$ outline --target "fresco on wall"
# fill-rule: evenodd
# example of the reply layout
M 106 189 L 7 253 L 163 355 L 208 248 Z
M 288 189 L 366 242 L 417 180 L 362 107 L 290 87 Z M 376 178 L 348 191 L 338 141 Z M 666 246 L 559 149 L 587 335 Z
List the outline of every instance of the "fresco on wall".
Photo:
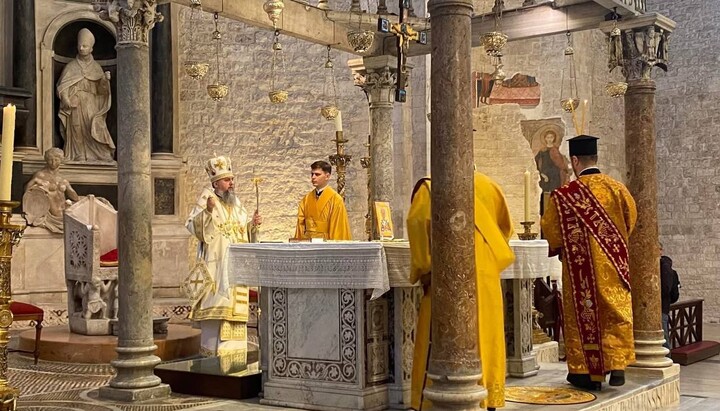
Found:
M 492 73 L 472 72 L 472 79 L 473 107 L 477 108 L 483 105 L 489 105 L 513 103 L 528 107 L 534 107 L 539 104 L 541 94 L 540 85 L 536 80 L 534 76 L 518 73 L 503 81 L 501 86 L 492 82 Z
M 559 151 L 565 132 L 565 127 L 561 118 L 549 118 L 551 119 L 531 120 L 521 121 L 521 129 L 531 148 L 533 156 L 539 175 L 538 183 L 542 192 L 540 207 L 541 215 L 544 210 L 545 197 L 554 190 L 569 182 L 571 172 L 568 158 Z

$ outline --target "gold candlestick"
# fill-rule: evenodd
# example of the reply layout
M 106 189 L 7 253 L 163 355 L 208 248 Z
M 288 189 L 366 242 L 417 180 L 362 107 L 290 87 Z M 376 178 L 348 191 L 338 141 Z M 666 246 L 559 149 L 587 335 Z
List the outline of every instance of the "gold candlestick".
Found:
M 259 214 L 259 206 L 260 202 L 259 197 L 260 199 L 259 192 L 259 185 L 264 179 L 257 175 L 253 166 L 253 171 L 251 179 L 252 183 L 254 184 L 256 196 L 256 208 L 255 213 Z M 251 242 L 260 242 L 259 233 L 259 226 L 253 224 L 251 228 Z
M 372 228 L 374 223 L 373 220 L 372 203 L 373 205 L 372 197 L 372 179 L 371 167 L 370 146 L 371 148 L 370 139 L 370 135 L 368 135 L 368 141 L 365 145 L 368 150 L 368 155 L 360 158 L 361 167 L 367 170 L 367 201 L 368 203 L 367 208 L 367 212 L 365 216 L 366 223 L 365 226 L 365 230 L 368 241 L 372 241 Z
M 332 141 L 336 142 L 336 149 L 337 153 L 329 156 L 330 163 L 336 168 L 338 193 L 345 199 L 346 172 L 346 168 L 350 163 L 352 156 L 344 153 L 344 144 L 349 140 L 343 139 L 343 131 L 336 131 L 336 137 Z
M 11 224 L 12 210 L 20 205 L 17 201 L 0 201 L 0 411 L 15 410 L 17 399 L 19 395 L 19 390 L 9 385 L 7 375 L 8 363 L 7 365 L 8 353 L 7 347 L 9 340 L 9 329 L 13 320 L 13 316 L 10 310 L 11 294 L 11 262 L 13 247 L 18 244 L 27 226 Z
M 536 222 L 533 221 L 525 221 L 520 223 L 524 226 L 524 232 L 522 233 L 518 233 L 518 236 L 520 240 L 533 240 L 537 239 L 538 233 L 534 232 L 531 232 L 532 225 Z

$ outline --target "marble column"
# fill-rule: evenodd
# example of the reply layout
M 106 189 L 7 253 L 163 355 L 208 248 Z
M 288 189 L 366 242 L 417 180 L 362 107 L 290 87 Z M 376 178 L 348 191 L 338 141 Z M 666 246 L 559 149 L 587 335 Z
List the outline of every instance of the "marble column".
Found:
M 488 396 L 486 389 L 477 382 L 481 380 L 481 367 L 477 341 L 478 330 L 474 249 L 473 144 L 472 132 L 470 71 L 471 67 L 471 16 L 474 8 L 471 0 L 430 0 L 428 4 L 433 29 L 432 42 L 438 46 L 432 48 L 431 77 L 431 110 L 433 119 L 431 123 L 432 215 L 432 287 L 433 293 L 432 316 L 432 346 L 428 371 L 432 385 L 424 390 L 424 394 L 433 404 L 433 409 L 448 410 L 479 410 L 481 401 Z
M 152 92 L 151 96 L 152 124 L 152 153 L 173 153 L 173 117 L 174 113 L 173 102 L 173 78 L 174 78 L 172 53 L 173 49 L 171 19 L 169 19 L 171 4 L 167 3 L 157 6 L 158 12 L 168 17 L 164 22 L 153 29 L 151 33 L 151 82 Z
M 395 196 L 394 171 L 393 163 L 394 153 L 393 123 L 392 119 L 393 115 L 394 95 L 396 78 L 394 66 L 397 62 L 393 56 L 376 56 L 348 62 L 356 77 L 356 85 L 361 86 L 366 93 L 369 102 L 370 120 L 371 125 L 370 130 L 370 156 L 372 160 L 370 164 L 372 186 L 371 195 L 372 201 L 384 201 L 393 204 Z M 373 239 L 380 238 L 373 223 Z M 395 225 L 399 222 L 394 221 Z
M 15 140 L 16 150 L 23 147 L 36 147 L 36 71 L 35 23 L 35 1 L 15 0 L 13 4 L 13 30 L 12 34 L 13 42 L 13 86 L 23 89 L 32 94 L 25 104 L 28 110 L 24 128 L 24 133 L 16 135 Z
M 161 359 L 153 354 L 157 348 L 153 341 L 152 312 L 152 274 L 152 238 L 151 223 L 153 215 L 153 205 L 151 179 L 150 61 L 148 43 L 149 32 L 156 23 L 162 21 L 163 16 L 157 12 L 155 0 L 136 2 L 129 0 L 111 0 L 106 3 L 96 3 L 95 7 L 101 18 L 114 22 L 117 28 L 118 134 L 123 137 L 118 139 L 117 155 L 118 169 L 118 195 L 119 307 L 118 358 L 111 362 L 117 373 L 108 386 L 100 388 L 100 396 L 107 399 L 133 402 L 168 396 L 171 388 L 162 382 L 152 371 Z
M 612 39 L 621 41 L 623 60 L 618 62 L 625 75 L 628 87 L 625 97 L 625 136 L 627 179 L 627 186 L 636 202 L 638 213 L 638 220 L 629 241 L 630 265 L 636 362 L 634 367 L 661 368 L 672 366 L 672 360 L 666 357 L 668 350 L 662 346 L 664 342 L 661 318 L 661 304 L 658 227 L 657 218 L 657 177 L 655 111 L 655 82 L 651 77 L 652 68 L 656 66 L 667 71 L 668 36 L 674 27 L 674 22 L 659 15 L 651 14 L 619 25 L 620 32 L 612 32 Z

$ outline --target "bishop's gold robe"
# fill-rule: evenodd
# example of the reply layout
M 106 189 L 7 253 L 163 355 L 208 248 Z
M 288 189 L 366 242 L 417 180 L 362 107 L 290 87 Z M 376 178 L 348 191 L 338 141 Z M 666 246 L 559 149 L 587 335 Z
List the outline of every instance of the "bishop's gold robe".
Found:
M 475 204 L 475 236 L 476 292 L 478 304 L 478 345 L 482 362 L 483 384 L 489 393 L 485 407 L 504 407 L 506 364 L 502 292 L 499 274 L 514 261 L 514 254 L 508 243 L 513 231 L 510 215 L 502 192 L 498 185 L 486 176 L 476 172 L 474 180 Z M 425 181 L 416 191 L 408 214 L 407 227 L 411 251 L 411 267 L 410 280 L 413 284 L 431 272 L 431 226 L 430 181 Z M 432 286 L 422 298 L 418 318 L 413 359 L 411 405 L 416 410 L 429 410 L 429 400 L 423 398 L 423 389 L 431 382 L 426 376 L 429 354 L 431 315 Z
M 632 314 L 631 292 L 624 285 L 615 267 L 592 235 L 588 235 L 590 247 L 591 261 L 595 275 L 603 362 L 606 372 L 613 370 L 624 370 L 627 365 L 635 361 Z M 599 202 L 620 233 L 626 244 L 637 219 L 637 214 L 635 202 L 626 187 L 605 174 L 590 174 L 581 176 L 579 180 L 586 185 Z M 589 374 L 579 330 L 572 290 L 572 281 L 566 261 L 563 261 L 563 332 L 569 373 L 577 374 Z M 551 254 L 563 247 L 563 238 L 561 226 L 561 218 L 555 201 L 551 199 L 544 212 L 542 219 L 542 231 L 549 244 Z
M 351 236 L 347 213 L 343 199 L 337 192 L 327 185 L 323 190 L 319 198 L 316 197 L 315 190 L 310 191 L 299 203 L 296 231 L 294 238 L 299 239 L 322 238 L 326 240 L 350 240 Z

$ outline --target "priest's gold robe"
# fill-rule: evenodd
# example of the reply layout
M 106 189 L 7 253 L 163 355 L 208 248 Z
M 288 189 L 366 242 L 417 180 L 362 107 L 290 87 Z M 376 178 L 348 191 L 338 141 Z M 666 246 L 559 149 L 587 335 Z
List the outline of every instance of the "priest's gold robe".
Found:
M 592 263 L 595 273 L 603 362 L 607 372 L 613 370 L 624 370 L 627 365 L 635 361 L 632 314 L 631 292 L 623 284 L 616 269 L 593 236 L 588 234 Z M 579 177 L 580 181 L 585 184 L 598 200 L 624 239 L 626 244 L 637 219 L 637 214 L 635 202 L 626 187 L 605 174 L 590 174 Z M 580 374 L 589 374 L 579 332 L 572 292 L 571 279 L 567 264 L 563 261 L 562 286 L 563 304 L 563 332 L 569 373 Z M 563 245 L 560 215 L 555 202 L 552 198 L 545 209 L 542 219 L 542 232 L 548 242 L 551 251 L 561 249 Z
M 204 260 L 211 280 L 210 285 L 198 301 L 192 302 L 191 319 L 201 323 L 201 354 L 205 356 L 225 355 L 229 358 L 247 350 L 246 326 L 249 316 L 249 290 L 246 286 L 230 283 L 229 278 L 228 248 L 230 244 L 248 242 L 248 233 L 252 225 L 252 219 L 237 197 L 234 204 L 226 204 L 217 196 L 212 188 L 208 187 L 203 190 L 187 220 L 186 227 L 198 241 L 198 258 Z M 209 212 L 206 207 L 208 198 L 214 198 L 215 204 L 213 211 Z
M 482 367 L 483 378 L 481 382 L 488 392 L 485 407 L 504 407 L 506 361 L 502 295 L 500 273 L 514 261 L 514 254 L 508 243 L 513 231 L 509 211 L 500 187 L 485 175 L 476 172 L 474 179 L 475 207 L 474 211 L 475 235 L 476 294 L 478 303 L 478 344 Z M 416 191 L 408 214 L 407 227 L 411 252 L 411 268 L 410 279 L 412 283 L 428 279 L 432 268 L 431 255 L 431 224 L 430 181 L 426 181 Z M 432 287 L 428 287 L 421 301 L 417 325 L 413 359 L 411 405 L 416 410 L 428 410 L 430 405 L 428 400 L 423 397 L 423 390 L 431 381 L 426 377 L 429 355 L 431 315 Z
M 330 187 L 326 186 L 318 199 L 314 190 L 310 191 L 299 203 L 296 231 L 294 238 L 299 239 L 322 238 L 326 240 L 351 240 L 351 235 L 348 217 L 343 198 L 334 190 Z

